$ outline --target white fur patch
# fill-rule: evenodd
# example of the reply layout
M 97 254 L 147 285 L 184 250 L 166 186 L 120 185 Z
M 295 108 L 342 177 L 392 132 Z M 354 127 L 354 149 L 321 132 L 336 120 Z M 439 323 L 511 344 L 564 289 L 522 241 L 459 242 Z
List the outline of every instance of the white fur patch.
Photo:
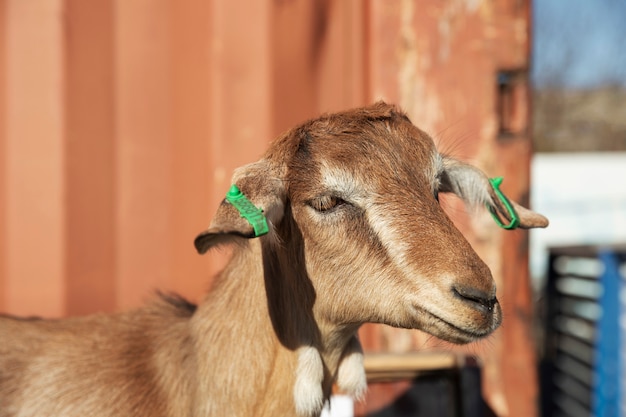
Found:
M 345 352 L 343 357 L 339 365 L 337 376 L 337 384 L 341 390 L 348 394 L 356 400 L 361 400 L 367 390 L 367 383 L 365 371 L 363 363 L 363 351 L 359 340 L 355 337 L 353 337 Z
M 366 197 L 367 193 L 365 185 L 360 183 L 348 172 L 336 167 L 331 168 L 322 161 L 321 168 L 321 175 L 323 184 L 328 188 L 343 195 L 351 201 L 366 210 L 367 215 L 370 225 L 380 239 L 394 263 L 400 267 L 406 266 L 406 254 L 408 250 L 407 243 L 398 237 L 402 235 L 400 235 L 394 224 L 395 218 L 383 206 L 372 204 L 369 198 Z
M 370 225 L 379 238 L 393 262 L 399 267 L 403 268 L 407 266 L 406 254 L 408 250 L 407 242 L 401 238 L 402 234 L 399 233 L 395 226 L 396 218 L 382 207 L 372 206 L 367 209 L 368 220 Z
M 352 202 L 357 204 L 361 204 L 362 197 L 361 196 L 363 188 L 361 184 L 348 172 L 338 167 L 332 167 L 327 164 L 326 161 L 321 161 L 321 179 L 322 183 L 326 188 L 335 192 L 348 199 Z
M 315 415 L 321 412 L 324 402 L 324 396 L 322 388 L 324 373 L 323 361 L 318 350 L 311 346 L 305 346 L 298 349 L 298 363 L 296 373 L 296 379 L 293 393 L 294 397 L 296 411 L 298 415 L 306 416 Z

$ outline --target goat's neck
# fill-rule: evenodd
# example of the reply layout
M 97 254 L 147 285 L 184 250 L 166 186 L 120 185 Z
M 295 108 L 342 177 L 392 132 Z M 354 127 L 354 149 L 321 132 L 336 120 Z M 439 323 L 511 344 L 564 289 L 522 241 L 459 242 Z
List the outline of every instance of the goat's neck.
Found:
M 230 263 L 216 281 L 214 287 L 193 318 L 192 330 L 197 352 L 199 387 L 198 408 L 223 414 L 225 410 L 232 410 L 231 415 L 264 415 L 259 410 L 267 410 L 267 415 L 294 414 L 294 409 L 315 409 L 329 393 L 344 348 L 350 338 L 328 325 L 318 326 L 313 313 L 315 293 L 307 277 L 300 272 L 304 269 L 291 259 L 287 263 L 285 257 L 292 257 L 286 250 L 270 249 L 258 239 L 236 248 Z M 224 399 L 229 404 L 203 404 L 203 398 Z M 264 398 L 285 398 L 285 404 L 264 404 Z M 308 399 L 309 403 L 298 404 L 298 397 Z M 232 407 L 241 407 L 240 412 Z M 269 391 L 277 391 L 275 396 Z
M 302 346 L 314 346 L 330 362 L 325 362 L 332 370 L 336 364 L 343 349 L 357 330 L 359 326 L 341 326 L 330 322 L 317 314 L 316 305 L 318 295 L 312 282 L 307 273 L 303 251 L 302 239 L 296 231 L 289 231 L 291 239 L 290 244 L 266 244 L 263 248 L 263 258 L 264 278 L 270 316 L 276 335 L 285 347 L 294 350 Z
M 324 320 L 316 314 L 316 292 L 314 286 L 307 273 L 301 237 L 294 224 L 292 229 L 285 234 L 290 237 L 289 245 L 279 245 L 267 243 L 263 247 L 263 263 L 265 287 L 267 295 L 268 310 L 275 334 L 282 347 L 297 353 L 297 367 L 295 372 L 294 393 L 297 408 L 303 414 L 312 414 L 312 410 L 320 409 L 323 402 L 330 394 L 333 382 L 337 377 L 340 364 L 346 354 L 358 352 L 360 357 L 360 346 L 355 336 L 358 326 L 339 326 Z M 356 366 L 358 375 L 362 373 L 362 366 L 360 360 L 356 364 L 352 358 L 348 367 L 348 385 L 354 385 L 351 381 Z M 358 394 L 364 387 L 364 375 L 354 393 Z M 353 391 L 352 387 L 341 387 Z

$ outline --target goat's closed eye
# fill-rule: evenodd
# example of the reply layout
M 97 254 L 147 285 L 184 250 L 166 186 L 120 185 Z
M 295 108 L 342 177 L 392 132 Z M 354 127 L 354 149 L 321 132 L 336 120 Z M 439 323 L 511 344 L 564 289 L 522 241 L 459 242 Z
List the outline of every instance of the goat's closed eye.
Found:
M 326 212 L 331 210 L 337 207 L 342 205 L 347 204 L 346 201 L 338 197 L 330 195 L 326 195 L 324 196 L 316 197 L 308 202 L 308 205 L 318 212 Z

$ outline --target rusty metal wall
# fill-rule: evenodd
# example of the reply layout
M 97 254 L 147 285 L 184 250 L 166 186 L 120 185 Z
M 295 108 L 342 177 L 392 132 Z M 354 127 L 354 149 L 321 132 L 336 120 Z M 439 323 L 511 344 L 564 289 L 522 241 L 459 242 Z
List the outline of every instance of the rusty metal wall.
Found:
M 532 151 L 528 128 L 528 95 L 526 84 L 530 27 L 530 3 L 526 1 L 502 1 L 417 1 L 371 2 L 368 21 L 369 91 L 372 98 L 381 96 L 398 103 L 407 110 L 412 120 L 434 136 L 441 149 L 480 166 L 490 175 L 504 175 L 506 192 L 514 199 L 528 203 L 529 163 Z M 453 349 L 479 355 L 483 364 L 483 385 L 488 404 L 495 414 L 501 416 L 535 416 L 537 400 L 534 345 L 531 329 L 531 298 L 528 280 L 527 253 L 527 234 L 523 232 L 508 233 L 497 229 L 486 212 L 478 212 L 470 218 L 457 201 L 444 201 L 448 213 L 490 267 L 498 286 L 504 314 L 504 326 L 486 341 L 460 349 L 451 347 L 421 333 L 378 326 L 366 326 L 361 335 L 371 350 L 406 351 L 412 349 Z
M 272 138 L 296 123 L 323 112 L 365 104 L 381 98 L 401 105 L 415 123 L 432 134 L 445 151 L 477 164 L 492 175 L 505 175 L 504 189 L 512 198 L 527 201 L 531 147 L 528 135 L 527 95 L 524 86 L 529 44 L 529 0 L 247 0 L 0 0 L 0 312 L 55 317 L 132 308 L 142 303 L 157 288 L 176 291 L 197 302 L 210 286 L 211 276 L 223 266 L 226 252 L 199 257 L 192 247 L 193 236 L 207 225 L 228 184 L 232 168 L 257 159 Z M 470 219 L 456 201 L 447 201 L 448 212 L 495 273 L 505 314 L 505 326 L 485 343 L 468 347 L 484 361 L 484 390 L 490 406 L 498 416 L 534 416 L 536 394 L 525 232 L 502 233 L 484 213 Z M 367 325 L 361 335 L 368 350 L 404 351 L 442 346 L 419 333 Z M 498 76 L 514 75 L 513 85 L 499 86 Z M 504 131 L 500 118 L 509 120 Z

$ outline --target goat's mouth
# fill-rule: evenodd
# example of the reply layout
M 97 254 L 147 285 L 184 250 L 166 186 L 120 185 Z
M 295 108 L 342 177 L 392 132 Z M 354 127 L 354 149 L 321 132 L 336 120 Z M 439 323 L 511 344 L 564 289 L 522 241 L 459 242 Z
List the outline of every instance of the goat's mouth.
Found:
M 419 323 L 416 327 L 428 333 L 445 341 L 457 344 L 466 344 L 477 340 L 486 337 L 499 327 L 501 320 L 501 312 L 499 304 L 495 304 L 493 310 L 486 314 L 481 314 L 479 318 L 472 320 L 465 316 L 462 320 L 455 322 L 449 319 L 445 318 L 426 309 L 414 306 L 416 317 Z

